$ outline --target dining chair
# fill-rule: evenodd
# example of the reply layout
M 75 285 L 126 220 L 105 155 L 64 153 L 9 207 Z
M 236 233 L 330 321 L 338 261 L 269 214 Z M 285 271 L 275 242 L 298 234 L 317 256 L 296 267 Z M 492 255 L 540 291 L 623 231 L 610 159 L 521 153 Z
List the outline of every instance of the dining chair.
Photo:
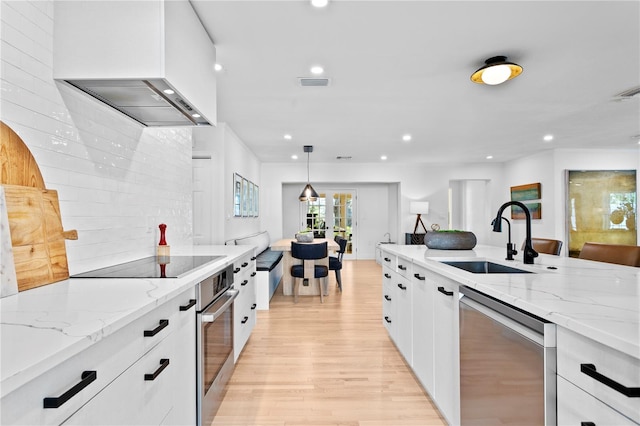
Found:
M 531 238 L 532 245 L 534 250 L 539 253 L 549 254 L 559 256 L 561 252 L 562 245 L 562 241 L 558 240 L 542 238 Z M 521 248 L 524 249 L 524 241 Z
M 316 260 L 322 259 L 328 257 L 328 245 L 326 241 L 322 243 L 303 243 L 291 242 L 291 256 L 304 262 L 300 265 L 293 265 L 291 268 L 291 275 L 294 279 L 294 302 L 298 302 L 299 287 L 301 282 L 305 279 L 310 280 L 315 279 L 318 283 L 321 302 L 323 302 L 323 286 L 320 278 L 324 278 L 325 283 L 328 276 L 328 267 L 324 265 L 319 265 L 315 264 Z
M 329 270 L 335 271 L 337 285 L 342 292 L 341 273 L 343 256 L 345 252 L 348 240 L 339 236 L 334 239 L 339 246 L 339 250 L 337 252 L 337 256 L 329 256 Z
M 592 260 L 609 263 L 640 267 L 640 246 L 612 244 L 589 242 L 585 242 L 579 255 L 580 259 Z

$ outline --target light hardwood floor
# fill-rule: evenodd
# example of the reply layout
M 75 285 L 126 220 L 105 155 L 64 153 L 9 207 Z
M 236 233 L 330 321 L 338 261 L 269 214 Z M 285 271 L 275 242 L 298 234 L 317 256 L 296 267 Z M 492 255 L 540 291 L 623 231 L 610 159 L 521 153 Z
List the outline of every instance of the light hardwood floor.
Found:
M 318 296 L 300 296 L 298 304 L 294 304 L 292 296 L 283 296 L 280 288 L 272 298 L 270 311 L 258 311 L 258 322 L 237 363 L 226 394 L 212 425 L 266 425 L 270 426 L 311 425 L 373 426 L 392 425 L 442 425 L 446 424 L 407 366 L 386 332 L 382 323 L 381 268 L 373 261 L 346 261 L 342 271 L 343 293 L 337 290 L 334 272 L 330 271 L 329 294 L 322 305 Z

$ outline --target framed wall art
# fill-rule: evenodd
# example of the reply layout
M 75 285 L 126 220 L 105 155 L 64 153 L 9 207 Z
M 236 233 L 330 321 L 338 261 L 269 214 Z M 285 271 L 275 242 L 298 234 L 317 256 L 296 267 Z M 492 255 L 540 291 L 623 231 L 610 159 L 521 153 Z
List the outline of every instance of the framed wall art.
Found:
M 541 184 L 539 183 L 534 183 L 510 187 L 511 201 L 521 201 L 528 209 L 532 219 L 542 219 L 541 208 Z M 526 218 L 524 210 L 517 206 L 511 206 L 511 219 L 517 220 Z
M 234 173 L 233 186 L 233 213 L 235 217 L 257 217 L 259 213 L 259 190 L 258 185 L 236 173 Z

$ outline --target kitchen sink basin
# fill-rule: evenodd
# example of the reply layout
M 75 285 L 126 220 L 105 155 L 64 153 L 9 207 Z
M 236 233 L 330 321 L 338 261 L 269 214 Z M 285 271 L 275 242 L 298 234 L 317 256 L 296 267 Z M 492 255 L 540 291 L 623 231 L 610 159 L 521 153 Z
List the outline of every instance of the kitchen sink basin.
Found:
M 487 261 L 442 261 L 442 263 L 473 273 L 480 274 L 490 274 L 499 273 L 503 274 L 518 273 L 532 273 L 528 271 Z

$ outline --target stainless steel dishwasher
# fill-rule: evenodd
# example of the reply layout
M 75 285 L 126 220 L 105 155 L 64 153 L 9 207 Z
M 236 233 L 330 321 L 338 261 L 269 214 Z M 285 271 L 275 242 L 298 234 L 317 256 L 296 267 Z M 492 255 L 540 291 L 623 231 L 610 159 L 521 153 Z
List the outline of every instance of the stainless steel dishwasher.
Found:
M 555 325 L 468 287 L 460 286 L 460 417 L 462 425 L 556 425 L 556 340 Z

